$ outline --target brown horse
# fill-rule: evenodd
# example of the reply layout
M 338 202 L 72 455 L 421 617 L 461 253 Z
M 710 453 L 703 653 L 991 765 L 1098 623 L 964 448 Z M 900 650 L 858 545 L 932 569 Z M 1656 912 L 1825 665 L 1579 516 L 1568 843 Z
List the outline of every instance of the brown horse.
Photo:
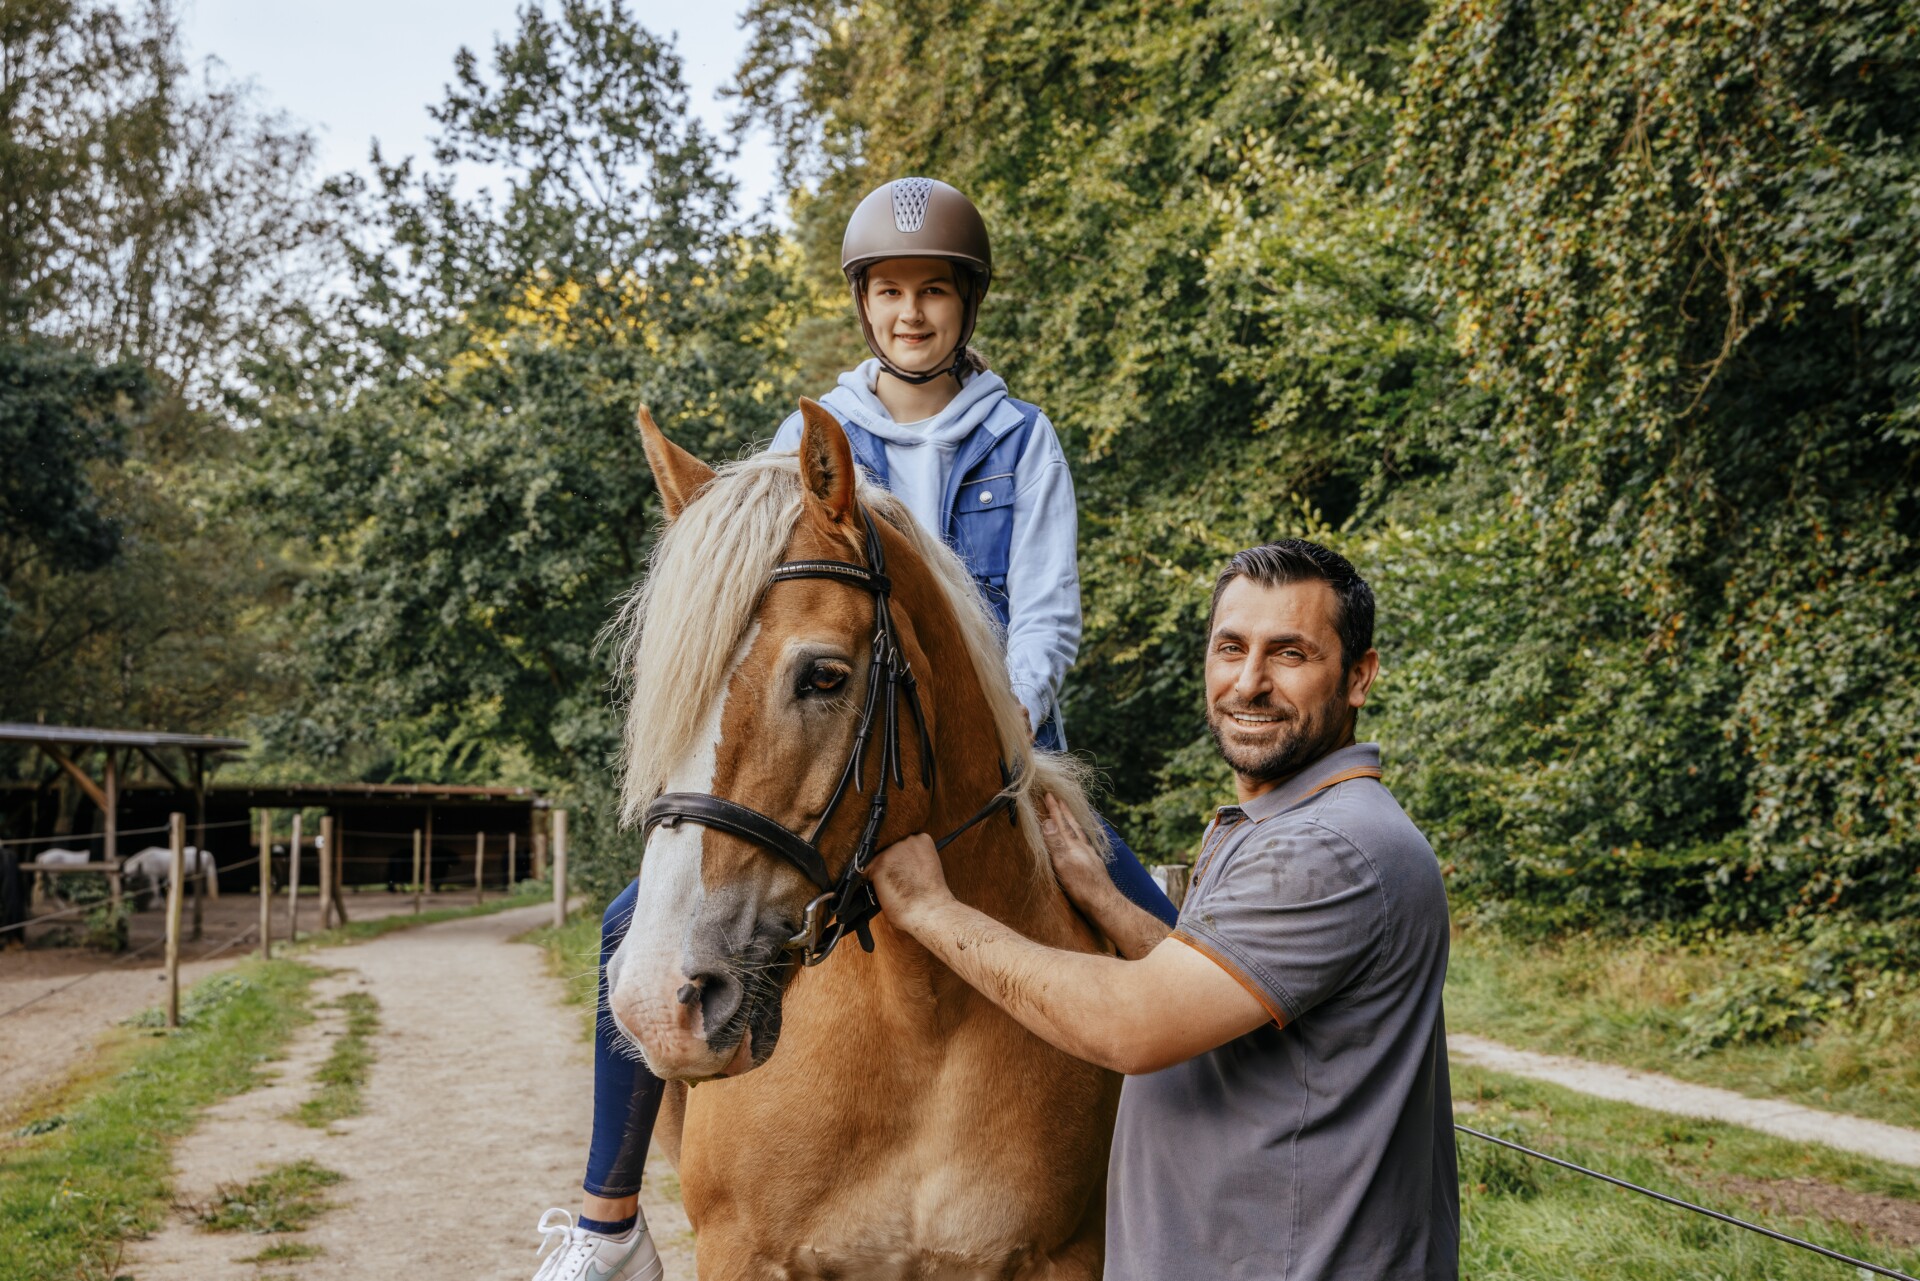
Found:
M 1105 1171 L 1118 1079 L 1037 1040 L 878 916 L 869 953 L 851 938 L 820 965 L 801 966 L 790 949 L 819 886 L 759 842 L 698 822 L 653 828 L 647 840 L 633 924 L 607 971 L 612 1014 L 656 1075 L 698 1088 L 671 1086 L 659 1133 L 678 1167 L 703 1278 L 745 1281 L 767 1278 L 1097 1278 L 1102 1266 Z M 964 830 L 942 855 L 957 896 L 1039 941 L 1089 951 L 1100 945 L 1054 881 L 1040 838 L 1034 801 L 1045 791 L 1066 799 L 1092 831 L 1079 775 L 1069 759 L 1033 751 L 1004 669 L 997 633 L 959 559 L 882 491 L 859 478 L 844 432 L 821 407 L 804 400 L 805 432 L 798 456 L 765 454 L 713 470 L 664 438 L 643 409 L 640 430 L 670 520 L 641 589 L 625 609 L 629 694 L 623 815 L 632 824 L 664 793 L 725 797 L 803 835 L 830 812 L 816 846 L 837 877 L 858 845 L 886 744 L 856 742 L 882 597 L 868 586 L 821 576 L 770 581 L 774 568 L 794 562 L 867 563 L 869 519 L 889 576 L 891 630 L 914 675 L 935 768 L 922 770 L 920 735 L 901 710 L 900 761 L 878 841 L 959 828 L 1005 787 L 1013 809 Z M 836 784 L 855 751 L 867 753 L 861 790 L 831 809 Z

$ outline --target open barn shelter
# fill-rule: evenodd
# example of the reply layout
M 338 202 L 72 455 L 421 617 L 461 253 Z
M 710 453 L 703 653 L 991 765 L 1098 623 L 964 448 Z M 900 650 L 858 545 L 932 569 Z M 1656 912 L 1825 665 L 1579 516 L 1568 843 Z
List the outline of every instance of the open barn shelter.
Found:
M 264 810 L 280 814 L 320 812 L 332 818 L 336 844 L 335 865 L 342 889 L 400 889 L 410 884 L 416 832 L 422 848 L 427 887 L 507 888 L 523 879 L 544 877 L 549 836 L 547 799 L 537 790 L 523 787 L 489 787 L 422 784 L 349 784 L 226 784 L 210 789 L 208 810 L 216 822 Z M 316 823 L 304 835 L 309 842 L 318 827 Z M 276 849 L 283 872 L 286 856 Z
M 124 861 L 147 847 L 167 844 L 164 832 L 170 813 L 187 816 L 187 842 L 212 857 L 213 881 L 192 876 L 194 937 L 199 937 L 203 890 L 218 894 L 259 890 L 263 853 L 269 888 L 287 885 L 293 874 L 294 814 L 306 818 L 300 837 L 303 886 L 316 885 L 322 831 L 331 832 L 330 877 L 339 891 L 413 889 L 417 845 L 425 874 L 418 891 L 499 889 L 545 875 L 550 828 L 547 800 L 536 789 L 405 783 L 216 783 L 218 767 L 249 746 L 243 739 L 164 732 L 0 723 L 0 748 L 10 744 L 41 759 L 40 768 L 15 770 L 14 781 L 0 785 L 0 927 L 16 927 L 28 913 L 28 880 L 42 852 L 57 849 L 84 853 L 85 864 L 65 863 L 61 871 L 103 873 L 115 903 L 122 899 Z
M 163 841 L 151 839 L 173 811 L 189 816 L 189 840 L 203 849 L 211 848 L 208 806 L 213 772 L 223 760 L 250 745 L 242 739 L 205 735 L 0 722 L 0 744 L 16 744 L 43 757 L 47 765 L 38 779 L 14 783 L 0 797 L 0 810 L 10 863 L 31 861 L 37 851 L 54 845 L 86 852 L 90 866 L 106 870 L 116 903 L 121 893 L 119 863 L 132 852 Z M 157 809 L 135 794 L 135 780 L 145 781 L 145 792 L 162 789 L 167 801 Z

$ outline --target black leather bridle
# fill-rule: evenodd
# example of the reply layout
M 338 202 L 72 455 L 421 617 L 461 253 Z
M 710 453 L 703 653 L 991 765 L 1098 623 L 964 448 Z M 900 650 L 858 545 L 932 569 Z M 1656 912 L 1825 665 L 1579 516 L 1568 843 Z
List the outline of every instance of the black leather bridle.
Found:
M 890 609 L 891 586 L 874 518 L 856 501 L 855 510 L 865 524 L 867 566 L 832 560 L 789 561 L 774 568 L 768 585 L 800 579 L 829 579 L 865 589 L 875 598 L 875 623 L 865 699 L 850 754 L 832 795 L 810 835 L 803 837 L 761 812 L 709 793 L 662 793 L 644 812 L 643 839 L 656 827 L 693 823 L 750 840 L 790 863 L 822 892 L 806 906 L 801 930 L 787 942 L 809 967 L 819 963 L 851 932 L 867 951 L 874 949 L 869 923 L 881 908 L 865 873 L 875 855 L 888 806 L 889 786 L 905 786 L 900 743 L 900 712 L 902 703 L 913 719 L 918 741 L 922 785 L 931 792 L 935 781 L 934 758 L 915 677 L 899 648 Z M 864 761 L 879 713 L 881 761 L 862 832 L 840 876 L 834 879 L 817 844 L 849 789 L 864 792 Z M 935 843 L 938 850 L 1003 808 L 1017 824 L 1009 778 L 1003 765 L 1003 790 L 964 823 Z

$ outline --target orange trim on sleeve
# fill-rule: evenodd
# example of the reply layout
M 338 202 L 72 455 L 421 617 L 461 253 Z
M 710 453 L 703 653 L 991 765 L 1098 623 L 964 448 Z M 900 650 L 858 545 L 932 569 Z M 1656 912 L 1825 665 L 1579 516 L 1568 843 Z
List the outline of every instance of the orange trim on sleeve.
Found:
M 1168 936 L 1190 947 L 1221 968 L 1249 993 L 1269 1016 L 1277 1028 L 1284 1028 L 1286 1021 L 1284 1013 L 1274 1008 L 1263 989 L 1249 979 L 1241 969 L 1229 959 L 1199 939 L 1180 930 L 1176 930 Z
M 1359 778 L 1382 779 L 1383 773 L 1379 767 L 1371 766 L 1361 766 L 1343 772 L 1321 783 L 1308 793 L 1309 797 L 1337 784 Z

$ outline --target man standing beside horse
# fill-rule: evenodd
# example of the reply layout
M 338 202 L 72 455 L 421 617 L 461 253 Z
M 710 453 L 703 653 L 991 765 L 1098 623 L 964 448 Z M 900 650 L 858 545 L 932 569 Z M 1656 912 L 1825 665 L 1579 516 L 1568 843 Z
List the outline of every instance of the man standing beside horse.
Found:
M 1378 671 L 1371 590 L 1343 557 L 1305 540 L 1284 540 L 1237 554 L 1214 586 L 1205 653 L 1206 721 L 1236 780 L 1237 804 L 1222 807 L 1207 832 L 1179 923 L 1171 930 L 1115 892 L 1092 846 L 1066 813 L 1054 811 L 1048 833 L 1057 872 L 1070 897 L 1114 941 L 1119 957 L 1060 951 L 1031 941 L 952 896 L 930 838 L 910 837 L 879 856 L 872 875 L 887 918 L 1040 1038 L 1077 1057 L 1126 1074 L 1108 1173 L 1108 1281 L 1335 1281 L 1450 1281 L 1458 1275 L 1457 1182 L 1442 1004 L 1449 938 L 1444 886 L 1431 848 L 1382 784 L 1378 746 L 1355 741 L 1355 721 Z

